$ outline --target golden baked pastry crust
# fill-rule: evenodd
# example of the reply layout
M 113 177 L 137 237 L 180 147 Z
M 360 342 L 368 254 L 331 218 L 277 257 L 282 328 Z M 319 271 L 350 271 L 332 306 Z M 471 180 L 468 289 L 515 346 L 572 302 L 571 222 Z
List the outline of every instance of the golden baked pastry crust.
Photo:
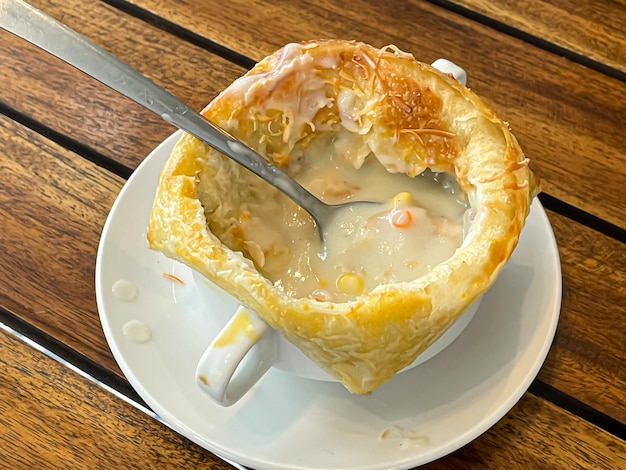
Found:
M 189 135 L 183 135 L 163 169 L 151 213 L 147 235 L 150 248 L 185 263 L 237 297 L 353 393 L 367 393 L 405 367 L 440 336 L 478 296 L 482 295 L 492 284 L 515 248 L 537 186 L 527 161 L 507 125 L 492 113 L 479 97 L 452 78 L 394 48 L 377 49 L 363 43 L 332 40 L 288 45 L 260 62 L 207 106 L 203 114 L 281 165 L 316 133 L 349 128 L 388 169 L 416 176 L 426 168 L 453 173 L 475 212 L 475 219 L 461 247 L 447 260 L 425 275 L 410 282 L 381 285 L 353 301 L 338 303 L 288 297 L 261 275 L 252 262 L 230 240 L 231 249 L 219 239 L 227 238 L 228 222 L 238 217 L 241 204 L 250 198 L 276 198 L 276 191 L 258 178 Z M 347 105 L 355 111 L 344 123 Z

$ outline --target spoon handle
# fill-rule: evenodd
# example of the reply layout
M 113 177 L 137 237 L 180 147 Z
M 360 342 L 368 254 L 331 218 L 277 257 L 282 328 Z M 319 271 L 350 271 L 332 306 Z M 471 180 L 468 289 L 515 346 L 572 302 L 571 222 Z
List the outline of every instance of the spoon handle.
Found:
M 169 123 L 195 136 L 210 146 L 234 160 L 283 192 L 313 216 L 316 222 L 315 209 L 326 205 L 306 190 L 298 183 L 249 147 L 190 108 L 177 98 L 83 36 L 22 0 L 0 0 L 0 27 L 27 41 L 62 60 L 153 112 Z

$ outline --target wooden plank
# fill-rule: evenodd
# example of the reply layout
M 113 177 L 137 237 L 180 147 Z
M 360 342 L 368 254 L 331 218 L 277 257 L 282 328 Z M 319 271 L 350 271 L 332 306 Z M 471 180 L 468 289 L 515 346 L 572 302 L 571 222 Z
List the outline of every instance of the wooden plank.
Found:
M 133 169 L 138 165 L 149 152 L 175 129 L 155 115 L 96 81 L 18 38 L 0 29 L 0 77 L 1 103 L 86 146 Z M 181 99 L 193 109 L 200 110 L 229 83 L 243 73 L 243 69 L 200 48 L 196 47 L 141 21 L 124 14 L 101 2 L 78 1 L 68 2 L 39 1 L 30 2 L 74 28 L 148 77 Z
M 106 214 L 122 184 L 120 179 L 5 118 L 0 116 L 0 184 L 0 218 L 2 236 L 0 240 L 0 305 L 113 371 L 120 373 L 105 342 L 98 319 L 94 296 L 94 269 L 98 239 Z M 621 421 L 626 421 L 623 319 L 625 262 L 623 244 L 559 216 L 550 214 L 560 246 L 565 287 L 561 320 L 556 341 L 541 376 L 542 380 Z
M 626 333 L 624 327 L 626 308 L 626 250 L 624 244 L 600 235 L 595 231 L 554 213 L 549 212 L 560 254 L 563 276 L 563 295 L 561 315 L 555 339 L 544 366 L 539 375 L 540 379 L 626 424 Z
M 2 261 L 0 265 L 0 306 L 17 314 L 64 343 L 120 374 L 103 336 L 95 302 L 95 265 L 98 242 L 107 214 L 124 181 L 25 128 L 0 115 L 0 249 Z
M 9 468 L 194 468 L 225 469 L 231 467 L 207 451 L 190 442 L 155 420 L 62 365 L 25 345 L 4 331 L 0 331 L 0 364 L 4 373 L 0 376 L 0 427 L 5 430 L 0 436 L 4 464 Z M 515 462 L 521 468 L 590 468 L 607 469 L 618 468 L 626 456 L 626 443 L 560 409 L 533 396 L 526 395 L 517 406 L 488 432 L 453 454 L 422 468 L 432 470 L 454 468 L 504 468 Z
M 620 192 L 626 183 L 626 144 L 622 130 L 626 117 L 626 83 L 603 75 L 426 2 L 375 2 L 364 0 L 337 3 L 329 0 L 321 0 L 312 4 L 302 0 L 269 2 L 233 0 L 225 10 L 217 0 L 185 0 L 172 9 L 167 0 L 132 0 L 131 3 L 257 60 L 288 42 L 331 37 L 360 40 L 379 46 L 393 43 L 427 63 L 443 55 L 467 69 L 470 79 L 469 85 L 485 99 L 511 126 L 542 180 L 545 191 L 562 200 L 626 229 L 626 200 Z
M 572 0 L 545 1 L 485 0 L 451 0 L 451 3 L 457 4 L 529 34 L 596 61 L 626 74 L 626 4 L 617 1 L 590 0 L 583 2 Z

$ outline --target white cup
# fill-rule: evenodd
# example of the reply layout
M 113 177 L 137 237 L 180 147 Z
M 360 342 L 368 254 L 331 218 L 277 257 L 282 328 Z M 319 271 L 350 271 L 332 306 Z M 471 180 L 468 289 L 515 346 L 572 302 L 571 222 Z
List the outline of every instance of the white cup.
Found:
M 235 403 L 248 392 L 255 383 L 272 367 L 303 378 L 326 381 L 336 381 L 299 350 L 266 324 L 258 315 L 243 306 L 239 306 L 231 316 L 223 319 L 226 324 L 209 345 L 198 362 L 196 370 L 197 385 L 220 405 L 229 406 Z M 435 356 L 451 343 L 467 326 L 476 312 L 481 299 L 480 298 L 467 308 L 439 339 L 417 357 L 414 362 L 399 373 L 413 368 Z M 215 293 L 216 286 L 210 286 L 210 282 L 200 274 L 194 271 L 195 284 L 206 305 L 210 305 Z M 431 65 L 443 72 L 451 74 L 464 85 L 466 84 L 466 72 L 456 65 L 444 59 L 439 59 Z

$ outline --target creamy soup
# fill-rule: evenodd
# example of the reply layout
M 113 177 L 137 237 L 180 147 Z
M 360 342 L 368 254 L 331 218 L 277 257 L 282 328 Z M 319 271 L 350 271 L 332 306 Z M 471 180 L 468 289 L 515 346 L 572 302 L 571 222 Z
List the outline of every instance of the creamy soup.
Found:
M 375 157 L 360 159 L 360 167 L 355 167 L 354 160 L 341 149 L 344 144 L 333 134 L 319 137 L 304 150 L 301 157 L 290 163 L 287 169 L 301 184 L 324 201 L 331 204 L 349 201 L 376 201 L 376 204 L 358 204 L 342 211 L 324 228 L 325 246 L 320 243 L 316 229 L 308 216 L 282 195 L 274 200 L 246 204 L 238 225 L 230 231 L 243 241 L 243 250 L 255 263 L 260 272 L 288 295 L 299 298 L 308 296 L 319 300 L 340 301 L 349 300 L 381 284 L 412 280 L 428 272 L 436 265 L 448 259 L 461 244 L 463 237 L 463 219 L 469 205 L 450 174 L 425 172 L 415 177 L 388 172 Z

